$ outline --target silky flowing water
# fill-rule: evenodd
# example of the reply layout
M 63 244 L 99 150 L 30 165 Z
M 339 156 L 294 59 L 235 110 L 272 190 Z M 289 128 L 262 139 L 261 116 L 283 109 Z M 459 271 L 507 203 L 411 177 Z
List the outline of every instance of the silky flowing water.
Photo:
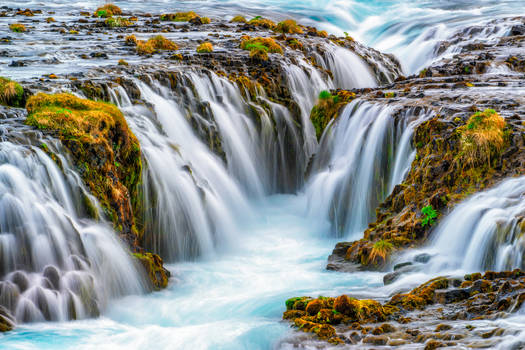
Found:
M 98 226 L 82 217 L 81 211 L 61 196 L 68 191 L 79 192 L 78 176 L 71 170 L 67 179 L 58 178 L 67 186 L 65 190 L 41 194 L 42 206 L 72 220 L 77 231 L 90 233 L 112 249 L 93 244 L 92 254 L 99 257 L 109 253 L 108 262 L 118 256 L 126 277 L 101 278 L 102 271 L 88 271 L 97 280 L 106 281 L 108 290 L 100 293 L 101 317 L 66 322 L 67 317 L 57 317 L 49 322 L 22 323 L 13 331 L 0 336 L 1 349 L 292 349 L 301 336 L 281 320 L 285 300 L 289 297 L 350 294 L 355 297 L 386 298 L 401 287 L 406 289 L 444 272 L 461 273 L 469 268 L 480 269 L 483 262 L 465 262 L 416 273 L 388 287 L 383 287 L 382 274 L 367 272 L 347 274 L 326 271 L 326 258 L 340 239 L 357 239 L 374 215 L 374 209 L 404 177 L 414 156 L 410 140 L 415 126 L 433 115 L 425 110 L 414 110 L 395 121 L 392 107 L 357 101 L 349 105 L 318 145 L 308 122 L 297 131 L 294 146 L 302 158 L 297 174 L 306 169 L 308 158 L 315 153 L 307 179 L 294 175 L 291 181 L 279 169 L 287 163 L 267 152 L 282 149 L 282 144 L 263 131 L 258 133 L 243 114 L 245 108 L 238 92 L 224 80 L 188 72 L 195 89 L 195 98 L 209 102 L 226 148 L 227 165 L 198 139 L 185 119 L 179 103 L 156 83 L 136 82 L 145 100 L 153 106 L 154 114 L 139 105 L 133 105 L 122 88 L 115 89 L 113 96 L 141 143 L 147 168 L 145 172 L 146 198 L 156 198 L 148 214 L 151 231 L 166 233 L 161 237 L 154 236 L 148 247 L 166 257 L 172 277 L 166 291 L 143 294 L 140 278 L 107 225 Z M 279 19 L 291 16 L 306 24 L 312 24 L 337 34 L 345 31 L 375 48 L 397 54 L 407 73 L 414 72 L 435 59 L 435 44 L 466 25 L 478 24 L 523 10 L 521 1 L 371 1 L 228 1 L 128 1 L 115 1 L 125 9 L 153 12 L 197 9 L 205 15 L 265 15 Z M 334 79 L 324 81 L 312 67 L 288 66 L 288 84 L 305 120 L 320 90 L 336 87 L 365 87 L 377 84 L 362 61 L 349 51 L 336 52 L 324 62 L 334 73 Z M 515 202 L 519 194 L 508 189 L 510 199 L 497 201 L 498 191 L 485 194 L 491 199 L 497 219 L 506 218 L 507 230 L 498 236 L 505 241 L 492 266 L 513 267 L 512 259 L 522 251 L 512 251 L 514 211 L 522 209 Z M 68 18 L 68 12 L 95 8 L 100 1 L 88 0 L 72 4 L 68 1 L 7 1 L 1 5 L 55 10 L 57 18 Z M 525 323 L 525 315 L 518 314 L 506 320 L 477 322 L 478 327 L 497 326 L 518 329 Z M 28 148 L 25 153 L 34 153 L 28 164 L 38 168 L 43 164 L 55 171 L 51 161 L 43 152 Z M 20 69 L 8 68 L 6 74 L 15 78 L 37 75 L 33 67 Z M 39 51 L 48 51 L 50 43 L 39 37 L 39 44 L 29 52 L 21 50 L 20 56 L 37 56 Z M 292 125 L 287 111 L 280 106 L 269 104 L 285 125 Z M 487 40 L 505 34 L 505 28 L 490 28 L 479 35 Z M 23 149 L 23 140 L 1 139 L 5 148 Z M 87 68 L 61 57 L 67 64 L 55 68 L 63 71 Z M 502 337 L 501 348 L 505 349 L 523 336 Z M 316 341 L 306 341 L 303 346 L 314 349 Z M 484 242 L 488 240 L 481 230 L 475 234 Z M 482 209 L 468 211 L 477 219 Z M 350 70 L 345 62 L 353 62 Z

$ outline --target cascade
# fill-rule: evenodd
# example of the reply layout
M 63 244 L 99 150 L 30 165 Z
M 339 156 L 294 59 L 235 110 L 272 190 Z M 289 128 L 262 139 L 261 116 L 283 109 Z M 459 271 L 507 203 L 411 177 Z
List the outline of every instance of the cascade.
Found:
M 25 129 L 13 122 L 4 120 L 0 128 L 0 135 L 6 135 L 0 141 L 0 302 L 18 322 L 26 322 L 50 320 L 61 321 L 97 316 L 105 309 L 110 299 L 144 292 L 143 280 L 128 252 L 108 223 L 103 221 L 96 222 L 86 216 L 87 205 L 102 215 L 96 200 L 89 194 L 57 141 L 45 139 L 39 134 Z M 46 152 L 52 152 L 57 158 L 56 163 Z
M 309 180 L 305 188 L 309 203 L 309 215 L 319 215 L 332 222 L 332 231 L 339 237 L 358 238 L 374 216 L 374 210 L 391 192 L 394 186 L 402 182 L 408 171 L 415 154 L 411 144 L 411 137 L 417 125 L 430 117 L 434 114 L 416 107 L 401 112 L 401 116 L 395 117 L 395 109 L 390 106 L 356 100 L 346 106 L 336 121 L 328 126 L 322 137 L 319 152 L 315 155 Z
M 441 271 L 445 269 L 460 269 L 470 271 L 492 270 L 501 271 L 525 267 L 523 259 L 525 242 L 523 240 L 523 216 L 525 212 L 525 177 L 505 180 L 493 188 L 474 195 L 459 205 L 447 215 L 435 229 L 432 235 L 433 237 L 428 249 L 428 253 L 435 255 L 429 263 L 431 271 Z
M 322 75 L 315 67 L 299 61 L 298 65 L 291 64 L 282 67 L 286 73 L 286 83 L 299 110 L 299 120 L 284 106 L 271 101 L 262 89 L 257 90 L 254 101 L 247 101 L 236 85 L 212 72 L 192 70 L 180 72 L 177 86 L 169 88 L 152 79 L 145 81 L 134 80 L 143 101 L 151 109 L 132 103 L 125 89 L 121 85 L 111 91 L 112 98 L 124 113 L 131 128 L 140 141 L 146 165 L 143 176 L 144 230 L 149 233 L 146 245 L 169 261 L 185 260 L 212 254 L 217 247 L 227 245 L 235 235 L 240 218 L 248 219 L 251 215 L 249 201 L 272 193 L 296 191 L 304 182 L 304 175 L 309 159 L 318 147 L 309 115 L 320 91 L 335 88 L 333 82 Z M 350 84 L 363 84 L 374 79 L 364 65 L 364 80 L 346 81 Z M 343 61 L 333 61 L 329 67 L 341 65 Z M 214 130 L 212 136 L 205 130 Z M 173 192 L 173 197 L 164 195 Z

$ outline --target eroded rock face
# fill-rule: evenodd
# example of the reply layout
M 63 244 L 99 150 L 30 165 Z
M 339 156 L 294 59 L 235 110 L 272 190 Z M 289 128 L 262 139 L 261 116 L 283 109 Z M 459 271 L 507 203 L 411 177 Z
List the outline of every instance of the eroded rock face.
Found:
M 415 105 L 435 112 L 436 117 L 419 125 L 414 133 L 412 144 L 418 153 L 406 178 L 376 210 L 376 221 L 369 224 L 360 241 L 339 243 L 329 258 L 328 268 L 332 270 L 382 269 L 389 263 L 388 259 L 369 259 L 375 243 L 382 241 L 390 242 L 394 248 L 391 253 L 410 247 L 417 246 L 426 241 L 434 222 L 469 195 L 488 188 L 505 178 L 525 174 L 525 140 L 524 136 L 525 100 L 522 92 L 525 86 L 519 59 L 524 52 L 525 37 L 511 31 L 510 35 L 490 44 L 462 46 L 461 53 L 450 59 L 445 59 L 422 71 L 419 76 L 414 76 L 379 89 L 352 91 L 360 98 L 378 103 L 386 103 L 402 111 Z M 485 111 L 496 110 L 504 119 L 505 125 L 502 131 L 502 144 L 489 146 L 487 157 L 474 161 L 465 156 L 469 152 L 465 145 L 466 131 L 474 127 L 472 120 Z M 490 74 L 496 69 L 505 70 L 508 74 Z M 425 222 L 425 217 L 432 215 L 431 220 Z
M 396 348 L 402 348 L 408 344 L 419 343 L 426 349 L 448 346 L 474 346 L 482 343 L 489 347 L 498 343 L 498 337 L 508 334 L 504 329 L 493 327 L 476 330 L 479 320 L 499 318 L 517 312 L 521 307 L 525 298 L 525 273 L 519 269 L 513 271 L 481 273 L 466 275 L 462 278 L 439 277 L 429 281 L 407 293 L 396 294 L 389 300 L 382 303 L 372 300 L 360 300 L 344 295 L 334 298 L 321 297 L 317 299 L 306 297 L 288 299 L 286 303 L 287 310 L 283 315 L 283 319 L 290 321 L 294 326 L 307 333 L 313 333 L 318 339 L 334 344 L 345 344 L 365 347 L 369 345 L 386 345 Z M 320 342 L 319 347 L 324 347 Z

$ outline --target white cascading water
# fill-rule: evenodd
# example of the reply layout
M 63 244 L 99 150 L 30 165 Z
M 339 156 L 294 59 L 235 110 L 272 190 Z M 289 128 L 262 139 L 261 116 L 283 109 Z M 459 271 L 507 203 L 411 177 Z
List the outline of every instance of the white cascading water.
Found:
M 434 112 L 428 112 L 418 108 L 403 112 L 397 122 L 394 116 L 395 109 L 387 105 L 375 104 L 356 100 L 346 106 L 336 121 L 329 125 L 322 136 L 320 149 L 314 160 L 311 177 L 307 184 L 305 191 L 309 199 L 309 215 L 317 215 L 332 223 L 332 231 L 338 236 L 353 239 L 358 237 L 375 216 L 374 211 L 378 204 L 387 197 L 395 185 L 401 183 L 409 169 L 415 153 L 411 145 L 411 137 L 417 125 L 432 116 Z
M 155 83 L 156 91 L 144 83 L 136 81 L 143 99 L 153 106 L 153 111 L 141 105 L 133 105 L 122 88 L 118 89 L 119 94 L 118 102 L 127 119 L 128 123 L 140 142 L 146 165 L 143 173 L 144 201 L 144 229 L 150 234 L 146 245 L 169 261 L 193 259 L 198 256 L 208 256 L 213 253 L 217 242 L 226 243 L 232 241 L 228 238 L 237 232 L 238 218 L 250 218 L 250 207 L 239 183 L 231 176 L 220 157 L 213 153 L 195 134 L 184 113 L 176 103 L 168 98 L 168 90 Z M 241 168 L 240 173 L 247 170 Z
M 97 316 L 105 309 L 110 299 L 126 295 L 142 293 L 144 289 L 143 280 L 126 249 L 119 241 L 116 234 L 107 223 L 94 221 L 83 217 L 83 201 L 94 201 L 93 197 L 87 195 L 79 177 L 68 162 L 67 158 L 57 153 L 63 171 L 41 148 L 29 146 L 30 141 L 27 137 L 25 146 L 6 141 L 0 142 L 0 277 L 0 304 L 8 309 L 18 322 L 50 321 L 62 321 Z M 45 148 L 57 150 L 60 146 L 47 139 Z M 13 130 L 7 130 L 8 135 Z
M 325 48 L 324 55 L 316 55 L 318 61 L 324 69 L 330 70 L 333 75 L 334 85 L 338 88 L 346 89 L 361 88 L 371 88 L 376 87 L 378 83 L 368 65 L 355 53 L 347 49 L 337 46 L 334 44 L 328 44 L 323 47 Z
M 332 81 L 325 77 L 315 68 L 301 61 L 298 65 L 285 66 L 287 82 L 294 100 L 300 109 L 302 130 L 285 107 L 269 101 L 263 91 L 259 91 L 256 101 L 246 102 L 235 84 L 211 72 L 187 71 L 179 83 L 186 84 L 178 94 L 154 81 L 150 81 L 150 86 L 143 82 L 135 81 L 145 102 L 154 108 L 150 110 L 141 105 L 133 105 L 123 88 L 119 87 L 113 94 L 113 99 L 125 113 L 130 126 L 140 141 L 147 166 L 144 172 L 144 231 L 152 233 L 146 245 L 169 261 L 184 260 L 212 254 L 218 245 L 227 246 L 236 232 L 239 218 L 247 219 L 251 216 L 248 200 L 259 199 L 270 193 L 296 191 L 304 182 L 304 174 L 310 157 L 318 147 L 313 127 L 309 119 L 309 114 L 320 91 L 334 88 Z M 213 153 L 192 128 L 190 117 L 206 123 L 215 123 L 226 160 Z M 373 77 L 366 68 L 355 83 L 363 85 Z M 209 115 L 204 115 L 201 108 L 203 104 L 209 107 Z M 258 111 L 256 116 L 250 112 L 250 105 Z M 269 107 L 269 111 L 260 106 L 257 101 Z M 335 60 L 331 65 L 343 64 Z M 175 193 L 165 197 L 164 193 Z
M 429 269 L 433 271 L 454 270 L 479 271 L 491 269 L 501 271 L 517 268 L 525 268 L 523 257 L 525 250 L 525 242 L 523 238 L 523 217 L 525 213 L 525 177 L 506 179 L 500 184 L 491 189 L 474 195 L 453 209 L 453 211 L 445 217 L 432 233 L 433 239 L 427 252 L 435 255 L 429 263 Z

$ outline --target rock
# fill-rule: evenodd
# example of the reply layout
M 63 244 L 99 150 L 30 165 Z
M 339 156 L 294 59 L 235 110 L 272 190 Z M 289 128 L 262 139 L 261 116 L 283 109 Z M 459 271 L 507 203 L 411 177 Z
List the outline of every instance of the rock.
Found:
M 14 328 L 16 324 L 14 320 L 14 317 L 10 314 L 8 310 L 2 306 L 0 306 L 0 332 L 5 332 L 10 331 Z
M 49 265 L 45 267 L 43 272 L 43 276 L 47 278 L 51 284 L 53 289 L 58 290 L 60 287 L 60 274 L 57 268 L 53 266 Z
M 411 262 L 403 262 L 405 263 L 400 263 L 395 265 L 393 268 L 394 272 L 395 271 L 406 266 L 409 266 L 414 264 Z
M 388 341 L 388 338 L 385 336 L 367 336 L 367 337 L 363 339 L 363 343 L 367 344 L 380 345 L 386 345 Z
M 525 25 L 523 25 L 519 24 L 521 25 L 516 25 L 512 27 L 509 34 L 512 36 L 525 35 Z
M 432 256 L 426 253 L 422 253 L 424 254 L 420 254 L 415 257 L 414 260 L 416 262 L 424 264 L 428 263 Z
M 383 278 L 383 283 L 386 285 L 393 283 L 395 281 L 404 274 L 416 271 L 420 268 L 411 264 L 410 265 L 406 265 L 391 273 L 386 274 Z
M 470 297 L 469 291 L 464 289 L 452 289 L 450 290 L 436 290 L 434 296 L 434 302 L 441 304 L 447 304 L 456 302 L 467 299 Z

